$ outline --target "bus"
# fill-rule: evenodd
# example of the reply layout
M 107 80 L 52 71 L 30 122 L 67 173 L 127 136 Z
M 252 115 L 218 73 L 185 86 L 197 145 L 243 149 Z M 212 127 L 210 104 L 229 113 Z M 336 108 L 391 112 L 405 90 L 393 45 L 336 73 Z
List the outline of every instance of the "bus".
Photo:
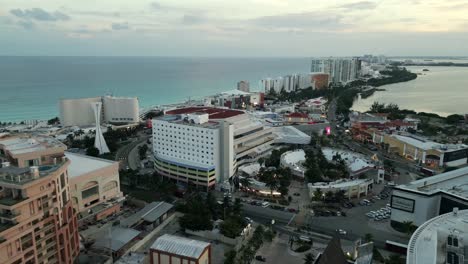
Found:
M 388 251 L 405 255 L 407 254 L 407 248 L 408 248 L 407 244 L 400 243 L 388 240 L 386 240 L 385 246 Z

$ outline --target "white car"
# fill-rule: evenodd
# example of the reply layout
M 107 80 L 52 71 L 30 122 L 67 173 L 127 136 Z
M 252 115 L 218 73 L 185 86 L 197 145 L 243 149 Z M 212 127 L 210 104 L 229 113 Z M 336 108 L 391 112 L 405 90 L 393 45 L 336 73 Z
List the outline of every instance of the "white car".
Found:
M 335 231 L 341 235 L 346 235 L 347 233 L 345 230 L 341 229 L 336 229 Z

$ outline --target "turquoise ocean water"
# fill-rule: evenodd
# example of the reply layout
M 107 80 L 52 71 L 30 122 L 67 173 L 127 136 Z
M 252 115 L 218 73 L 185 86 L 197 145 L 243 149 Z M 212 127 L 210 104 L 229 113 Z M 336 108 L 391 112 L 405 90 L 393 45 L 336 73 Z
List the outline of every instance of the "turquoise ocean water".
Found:
M 76 98 L 111 94 L 117 96 L 135 96 L 139 98 L 141 107 L 178 102 L 191 98 L 197 98 L 236 88 L 237 80 L 250 80 L 251 90 L 258 90 L 259 82 L 262 78 L 279 76 L 294 73 L 308 72 L 310 65 L 310 58 L 180 58 L 158 57 L 0 57 L 0 122 L 38 119 L 47 119 L 58 115 L 58 101 L 62 98 Z

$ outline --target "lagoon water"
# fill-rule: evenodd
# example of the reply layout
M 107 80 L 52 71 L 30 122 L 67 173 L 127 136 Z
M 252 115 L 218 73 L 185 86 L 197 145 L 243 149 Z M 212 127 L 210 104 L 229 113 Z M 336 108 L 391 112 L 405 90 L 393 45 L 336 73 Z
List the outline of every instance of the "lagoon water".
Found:
M 368 111 L 373 102 L 377 101 L 383 103 L 395 103 L 399 105 L 401 109 L 410 109 L 419 112 L 432 112 L 444 116 L 456 113 L 461 114 L 468 113 L 468 67 L 443 67 L 435 66 L 431 67 L 411 66 L 406 68 L 415 73 L 420 73 L 416 79 L 408 82 L 392 84 L 380 87 L 386 89 L 386 91 L 375 92 L 373 95 L 365 99 L 359 99 L 353 104 L 353 109 L 359 111 Z M 430 71 L 421 71 L 426 68 Z

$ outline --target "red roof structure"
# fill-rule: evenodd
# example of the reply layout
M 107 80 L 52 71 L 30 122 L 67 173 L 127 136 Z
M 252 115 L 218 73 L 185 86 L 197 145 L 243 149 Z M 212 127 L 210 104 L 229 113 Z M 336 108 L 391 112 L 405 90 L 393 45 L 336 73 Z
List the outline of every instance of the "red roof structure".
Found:
M 293 112 L 295 113 L 292 113 L 286 116 L 289 118 L 308 118 L 308 115 L 304 113 L 297 112 Z
M 223 119 L 228 118 L 239 115 L 244 114 L 244 112 L 239 110 L 226 109 L 222 108 L 206 107 L 189 107 L 185 108 L 181 108 L 168 111 L 164 114 L 171 115 L 179 115 L 183 114 L 200 113 L 205 113 L 209 115 L 209 119 Z

